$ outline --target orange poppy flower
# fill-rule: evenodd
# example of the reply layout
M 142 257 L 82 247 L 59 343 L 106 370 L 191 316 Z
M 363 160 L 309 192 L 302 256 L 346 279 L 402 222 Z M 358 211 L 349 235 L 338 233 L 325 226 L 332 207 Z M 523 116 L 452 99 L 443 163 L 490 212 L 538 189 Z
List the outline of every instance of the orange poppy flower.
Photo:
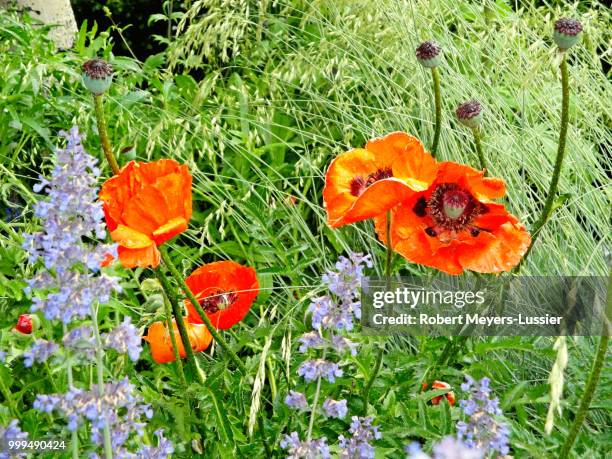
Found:
M 391 244 L 394 250 L 410 261 L 439 269 L 449 274 L 460 274 L 465 269 L 485 273 L 508 271 L 517 265 L 529 246 L 531 239 L 524 226 L 500 204 L 494 203 L 493 199 L 502 197 L 505 193 L 505 183 L 500 179 L 484 177 L 484 171 L 478 171 L 470 167 L 452 162 L 440 163 L 436 178 L 427 190 L 414 194 L 391 212 Z M 381 240 L 386 243 L 386 214 L 376 218 L 376 230 Z
M 204 265 L 193 272 L 186 280 L 187 285 L 198 300 L 213 325 L 219 329 L 228 329 L 244 318 L 258 294 L 259 288 L 255 270 L 241 265 L 232 261 L 221 261 Z M 189 319 L 192 323 L 203 323 L 203 321 L 195 308 L 190 301 L 186 300 Z
M 160 364 L 174 361 L 175 357 L 171 338 L 166 325 L 164 322 L 159 321 L 154 323 L 149 327 L 147 335 L 143 338 L 150 344 L 152 357 L 155 362 Z M 212 336 L 205 325 L 193 324 L 186 322 L 185 324 L 191 347 L 195 353 L 204 351 L 208 348 L 212 341 Z M 185 358 L 186 354 L 175 319 L 173 319 L 173 330 L 178 348 L 180 357 Z
M 324 203 L 328 216 L 328 225 L 334 228 L 347 224 L 378 216 L 410 197 L 413 193 L 426 190 L 436 177 L 436 162 L 417 139 L 403 132 L 395 132 L 383 137 L 368 141 L 364 149 L 355 149 L 341 155 L 333 160 L 327 172 L 323 195 Z
M 441 401 L 444 396 L 452 407 L 456 402 L 455 395 L 453 391 L 446 392 L 446 394 L 434 397 L 430 401 L 432 405 L 438 405 Z M 449 389 L 452 387 L 448 383 L 441 381 L 435 380 L 431 385 L 431 389 Z M 424 391 L 428 389 L 428 384 L 424 382 L 422 385 L 422 390 Z
M 160 254 L 157 247 L 186 229 L 192 213 L 191 185 L 192 179 L 187 166 L 170 159 L 164 159 L 148 163 L 129 161 L 118 174 L 105 182 L 102 187 L 99 196 L 102 202 L 106 220 L 112 238 L 118 245 L 118 256 L 123 266 L 128 268 L 139 267 L 156 267 L 160 261 Z

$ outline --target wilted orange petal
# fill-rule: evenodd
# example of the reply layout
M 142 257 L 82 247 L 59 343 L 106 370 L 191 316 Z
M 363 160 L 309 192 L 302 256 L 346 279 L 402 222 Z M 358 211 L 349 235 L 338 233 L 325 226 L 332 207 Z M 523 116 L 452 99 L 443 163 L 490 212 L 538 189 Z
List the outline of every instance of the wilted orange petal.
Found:
M 186 230 L 188 225 L 186 220 L 182 217 L 177 217 L 153 231 L 153 238 L 156 244 L 159 245 L 179 234 Z

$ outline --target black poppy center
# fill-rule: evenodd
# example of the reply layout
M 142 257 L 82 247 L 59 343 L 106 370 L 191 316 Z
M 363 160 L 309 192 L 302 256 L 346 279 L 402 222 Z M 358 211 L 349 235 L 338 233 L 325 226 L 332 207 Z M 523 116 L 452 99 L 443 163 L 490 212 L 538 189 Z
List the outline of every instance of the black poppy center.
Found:
M 205 312 L 212 314 L 229 308 L 236 301 L 238 297 L 237 293 L 229 291 L 218 290 L 218 291 L 205 298 L 200 300 L 200 304 Z
M 370 186 L 377 181 L 393 177 L 393 174 L 391 168 L 381 168 L 376 171 L 370 174 L 365 178 L 362 176 L 357 176 L 353 178 L 350 185 L 351 195 L 358 197 Z

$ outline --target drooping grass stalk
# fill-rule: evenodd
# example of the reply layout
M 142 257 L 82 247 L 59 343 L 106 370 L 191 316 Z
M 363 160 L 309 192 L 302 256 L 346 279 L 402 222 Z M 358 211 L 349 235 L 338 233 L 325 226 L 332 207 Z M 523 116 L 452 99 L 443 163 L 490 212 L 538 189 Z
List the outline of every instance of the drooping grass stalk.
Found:
M 185 351 L 187 359 L 192 368 L 193 372 L 200 383 L 204 383 L 204 380 L 199 370 L 189 338 L 188 332 L 184 320 L 180 305 L 168 278 L 161 268 L 157 268 L 155 271 L 157 277 L 169 301 L 173 311 L 173 313 Z M 172 326 L 169 330 L 170 335 L 174 336 L 174 330 Z
M 559 455 L 559 459 L 567 459 L 586 416 L 596 388 L 599 381 L 605 358 L 609 342 L 609 324 L 605 322 L 602 335 L 589 377 L 576 415 L 564 444 L 561 448 Z
M 73 459 L 79 459 L 78 450 L 78 433 L 77 429 L 74 429 L 71 434 L 71 453 Z M 68 384 L 70 390 L 74 384 L 73 378 L 72 363 L 69 356 L 66 367 Z M 63 331 L 64 337 L 68 331 L 66 324 L 63 324 Z
M 437 67 L 433 67 L 431 70 L 433 81 L 433 85 L 435 108 L 435 126 L 434 137 L 431 152 L 432 155 L 435 159 L 438 148 L 441 130 L 441 120 L 442 114 L 440 80 L 440 76 Z
M 547 194 L 546 200 L 540 216 L 531 231 L 532 240 L 523 258 L 515 269 L 517 273 L 532 249 L 540 234 L 541 230 L 548 220 L 552 211 L 557 192 L 558 184 L 563 163 L 566 143 L 569 120 L 569 102 L 570 98 L 569 81 L 569 73 L 567 63 L 567 54 L 564 50 L 560 66 L 562 90 L 562 104 L 560 130 L 557 153 L 553 174 Z
M 179 350 L 174 332 L 172 321 L 172 313 L 171 306 L 169 300 L 167 296 L 164 291 L 163 295 L 163 299 L 166 317 L 166 322 L 170 336 L 172 346 L 175 359 L 175 363 L 176 369 L 182 384 L 186 387 L 187 385 L 187 381 L 184 372 L 182 362 L 180 356 Z
M 103 95 L 99 94 L 97 95 L 93 94 L 94 104 L 94 110 L 96 118 L 98 131 L 105 156 L 111 168 L 114 176 L 120 172 L 120 168 L 110 146 L 105 118 L 104 116 Z
M 246 374 L 248 370 L 242 361 L 230 347 L 223 337 L 213 325 L 198 301 L 185 282 L 185 281 L 172 261 L 164 247 L 159 247 L 164 264 L 166 265 L 174 279 L 183 290 L 187 297 L 195 308 L 215 340 L 230 356 L 230 357 L 239 368 Z
M 100 398 L 104 397 L 105 393 L 104 377 L 103 373 L 104 369 L 103 364 L 104 352 L 98 326 L 97 317 L 97 309 L 92 305 L 91 309 L 92 321 L 92 328 L 96 344 L 96 359 L 97 381 L 98 394 Z M 110 431 L 107 414 L 103 412 L 104 420 L 104 426 L 103 431 L 105 458 L 108 459 L 113 459 L 113 452 L 111 440 Z
M 479 162 L 480 168 L 486 171 L 487 169 L 487 162 L 486 162 L 481 142 L 480 131 L 480 127 L 476 127 L 472 129 L 474 140 L 475 147 Z M 485 176 L 486 174 L 488 172 L 485 172 Z

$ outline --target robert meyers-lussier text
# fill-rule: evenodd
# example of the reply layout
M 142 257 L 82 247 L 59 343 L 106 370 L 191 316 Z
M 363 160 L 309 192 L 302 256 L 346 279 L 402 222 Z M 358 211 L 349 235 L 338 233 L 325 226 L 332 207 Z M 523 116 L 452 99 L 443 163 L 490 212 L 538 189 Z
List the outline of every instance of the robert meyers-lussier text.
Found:
M 564 318 L 561 316 L 552 316 L 549 314 L 542 316 L 528 316 L 521 314 L 514 316 L 482 316 L 479 314 L 466 314 L 454 316 L 444 316 L 440 314 L 435 314 L 431 315 L 422 313 L 417 316 L 416 315 L 402 314 L 390 316 L 378 313 L 372 316 L 372 320 L 375 325 L 481 325 L 487 326 L 498 325 L 559 325 Z

